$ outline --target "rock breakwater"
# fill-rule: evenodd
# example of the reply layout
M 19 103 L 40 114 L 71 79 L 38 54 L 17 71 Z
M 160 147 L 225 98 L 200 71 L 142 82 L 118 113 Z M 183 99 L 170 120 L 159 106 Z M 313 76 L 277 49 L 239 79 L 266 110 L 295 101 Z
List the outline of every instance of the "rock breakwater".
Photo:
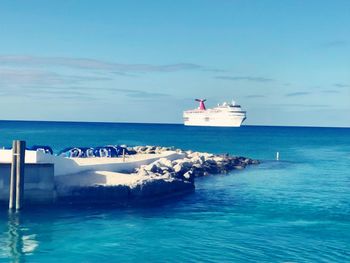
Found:
M 233 170 L 237 170 L 243 169 L 249 165 L 259 164 L 259 161 L 244 157 L 232 156 L 228 154 L 214 154 L 203 152 L 186 151 L 171 147 L 149 146 L 136 146 L 134 147 L 128 147 L 128 152 L 132 152 L 135 155 L 141 155 L 145 154 L 150 156 L 167 152 L 177 152 L 178 159 L 161 158 L 149 164 L 140 166 L 128 173 L 116 173 L 112 171 L 101 171 L 90 174 L 86 174 L 76 175 L 76 180 L 80 182 L 80 178 L 86 178 L 89 176 L 94 179 L 104 177 L 104 179 L 99 181 L 106 183 L 88 183 L 84 186 L 70 185 L 68 195 L 64 194 L 71 200 L 82 200 L 80 199 L 99 201 L 108 200 L 114 202 L 123 202 L 137 200 L 144 201 L 148 199 L 163 197 L 195 190 L 195 178 L 217 174 L 225 174 Z M 66 180 L 64 179 L 57 189 L 67 190 Z M 70 182 L 74 178 L 70 175 Z
M 159 176 L 179 179 L 186 181 L 193 182 L 195 177 L 206 176 L 212 174 L 227 173 L 236 169 L 243 169 L 248 165 L 259 164 L 259 161 L 250 158 L 231 156 L 228 154 L 213 154 L 202 152 L 184 151 L 180 149 L 176 149 L 169 147 L 143 146 L 139 146 L 132 148 L 139 154 L 145 154 L 160 153 L 171 150 L 175 151 L 183 156 L 183 158 L 177 159 L 172 161 L 165 158 L 162 158 L 148 165 L 144 165 L 136 169 L 135 173 L 141 176 L 150 176 L 155 177 Z

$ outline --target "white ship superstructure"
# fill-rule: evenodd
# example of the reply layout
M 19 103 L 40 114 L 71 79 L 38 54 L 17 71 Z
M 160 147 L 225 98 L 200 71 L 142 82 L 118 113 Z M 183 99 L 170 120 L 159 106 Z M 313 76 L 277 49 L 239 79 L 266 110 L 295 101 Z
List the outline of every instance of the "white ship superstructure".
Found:
M 195 99 L 199 102 L 199 106 L 197 109 L 184 111 L 183 113 L 184 125 L 189 126 L 209 126 L 232 127 L 240 127 L 242 123 L 246 118 L 246 111 L 242 110 L 240 105 L 237 105 L 234 101 L 230 103 L 225 102 L 221 104 L 214 108 L 208 109 L 204 106 L 205 99 Z

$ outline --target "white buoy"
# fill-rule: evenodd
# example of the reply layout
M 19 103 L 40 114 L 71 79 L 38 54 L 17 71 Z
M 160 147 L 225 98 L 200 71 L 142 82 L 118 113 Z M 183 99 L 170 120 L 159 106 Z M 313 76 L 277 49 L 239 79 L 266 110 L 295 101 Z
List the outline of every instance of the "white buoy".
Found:
M 276 159 L 278 162 L 279 158 L 279 152 L 276 152 Z

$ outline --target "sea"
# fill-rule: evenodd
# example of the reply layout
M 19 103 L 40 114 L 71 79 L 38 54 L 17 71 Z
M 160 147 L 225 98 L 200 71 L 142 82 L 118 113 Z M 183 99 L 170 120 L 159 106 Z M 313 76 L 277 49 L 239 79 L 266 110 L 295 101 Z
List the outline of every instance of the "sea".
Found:
M 225 153 L 259 159 L 262 163 L 223 175 L 214 175 L 196 179 L 194 192 L 171 198 L 166 198 L 140 205 L 118 206 L 109 205 L 59 206 L 36 206 L 26 207 L 18 213 L 9 213 L 6 207 L 0 207 L 0 262 L 295 262 L 350 262 L 350 128 L 340 128 L 245 126 L 234 128 L 190 127 L 174 124 L 81 123 L 75 122 L 42 122 L 0 121 L 0 146 L 10 147 L 13 139 L 23 139 L 30 145 L 50 145 L 56 152 L 68 146 L 94 146 L 112 144 L 174 146 L 182 149 L 215 153 Z M 279 151 L 279 160 L 275 159 Z

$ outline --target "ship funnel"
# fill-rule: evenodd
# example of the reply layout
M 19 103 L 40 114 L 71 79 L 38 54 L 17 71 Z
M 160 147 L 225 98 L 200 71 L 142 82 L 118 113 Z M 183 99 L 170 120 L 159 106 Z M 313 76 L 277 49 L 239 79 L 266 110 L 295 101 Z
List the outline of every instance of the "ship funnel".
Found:
M 205 99 L 196 99 L 194 100 L 199 102 L 199 106 L 198 109 L 201 110 L 206 110 L 205 104 L 203 103 L 207 100 Z

